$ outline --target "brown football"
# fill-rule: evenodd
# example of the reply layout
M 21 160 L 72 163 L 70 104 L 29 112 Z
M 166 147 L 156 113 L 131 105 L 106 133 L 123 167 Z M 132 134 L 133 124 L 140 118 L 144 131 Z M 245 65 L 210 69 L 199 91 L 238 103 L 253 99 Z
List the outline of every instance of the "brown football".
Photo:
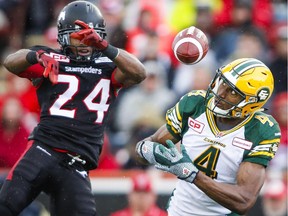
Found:
M 205 34 L 199 29 L 194 26 L 185 29 L 179 32 L 175 37 L 172 44 L 172 48 L 175 56 L 179 61 L 185 64 L 195 64 L 202 60 L 205 56 L 207 53 L 209 49 L 209 43 L 207 38 Z

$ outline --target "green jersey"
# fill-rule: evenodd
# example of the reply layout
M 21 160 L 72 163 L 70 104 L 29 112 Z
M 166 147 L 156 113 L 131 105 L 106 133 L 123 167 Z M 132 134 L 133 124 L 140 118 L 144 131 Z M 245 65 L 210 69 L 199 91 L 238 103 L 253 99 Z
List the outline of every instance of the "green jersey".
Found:
M 280 129 L 278 124 L 273 117 L 262 112 L 257 112 L 243 120 L 242 122 L 229 130 L 221 131 L 217 126 L 214 115 L 204 104 L 205 91 L 192 91 L 181 98 L 179 102 L 172 108 L 167 111 L 166 116 L 166 125 L 168 130 L 175 138 L 179 139 L 186 148 L 187 152 L 197 168 L 211 178 L 218 182 L 223 182 L 231 184 L 235 184 L 237 174 L 240 164 L 244 161 L 260 164 L 266 167 L 275 154 L 277 150 L 280 140 Z M 178 180 L 176 187 L 168 207 L 169 215 L 176 216 L 208 215 L 221 216 L 231 214 L 230 210 L 220 205 L 210 198 L 193 184 L 188 183 L 182 180 Z

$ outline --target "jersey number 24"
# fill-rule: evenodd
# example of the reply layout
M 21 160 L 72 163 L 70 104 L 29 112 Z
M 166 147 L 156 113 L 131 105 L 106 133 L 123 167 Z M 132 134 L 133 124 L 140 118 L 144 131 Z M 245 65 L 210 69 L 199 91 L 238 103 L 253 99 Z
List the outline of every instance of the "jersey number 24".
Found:
M 104 116 L 105 112 L 109 109 L 109 105 L 107 102 L 109 98 L 110 84 L 110 79 L 101 79 L 95 86 L 93 89 L 83 101 L 89 110 L 97 112 L 97 118 L 94 123 L 102 123 Z M 67 117 L 74 118 L 76 109 L 69 110 L 62 108 L 68 101 L 72 100 L 74 96 L 78 91 L 79 85 L 79 81 L 77 77 L 70 75 L 58 75 L 58 82 L 65 83 L 69 83 L 67 90 L 58 97 L 49 110 L 51 115 L 58 115 Z M 93 100 L 100 94 L 100 102 L 96 104 Z

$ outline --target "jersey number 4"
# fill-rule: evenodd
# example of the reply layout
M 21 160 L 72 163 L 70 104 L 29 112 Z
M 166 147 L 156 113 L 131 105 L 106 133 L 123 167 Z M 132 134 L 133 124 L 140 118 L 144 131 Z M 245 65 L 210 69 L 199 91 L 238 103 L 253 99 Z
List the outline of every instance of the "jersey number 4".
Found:
M 212 146 L 208 147 L 203 153 L 194 160 L 194 165 L 196 165 L 199 170 L 203 172 L 208 176 L 212 178 L 212 179 L 217 178 L 217 171 L 215 170 L 216 166 L 219 156 L 220 151 L 219 149 Z
M 105 112 L 108 110 L 109 106 L 108 101 L 109 97 L 110 85 L 110 80 L 106 79 L 101 79 L 95 86 L 93 89 L 83 101 L 89 110 L 97 112 L 97 118 L 95 123 L 102 123 L 104 116 Z M 79 85 L 79 80 L 75 76 L 69 75 L 58 75 L 58 83 L 69 83 L 67 90 L 61 94 L 59 96 L 52 105 L 49 110 L 51 115 L 58 115 L 67 117 L 74 118 L 75 116 L 76 109 L 69 110 L 62 107 L 69 101 L 71 101 L 78 91 Z M 100 98 L 100 102 L 95 104 L 94 100 L 99 94 Z

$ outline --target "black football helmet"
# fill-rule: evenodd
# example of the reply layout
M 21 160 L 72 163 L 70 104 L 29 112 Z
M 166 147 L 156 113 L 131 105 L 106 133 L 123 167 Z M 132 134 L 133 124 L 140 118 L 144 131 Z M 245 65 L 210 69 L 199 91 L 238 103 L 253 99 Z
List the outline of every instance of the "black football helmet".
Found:
M 94 50 L 92 55 L 87 57 L 81 56 L 72 52 L 71 53 L 70 33 L 76 32 L 80 30 L 80 27 L 74 23 L 76 20 L 80 20 L 88 24 L 92 28 L 104 39 L 106 38 L 105 22 L 103 17 L 99 9 L 93 4 L 90 2 L 81 0 L 79 1 L 74 1 L 66 5 L 61 11 L 58 17 L 57 23 L 58 33 L 58 37 L 57 39 L 62 48 L 64 52 L 71 60 L 80 61 L 90 61 L 92 57 L 96 57 L 99 55 L 99 51 Z

